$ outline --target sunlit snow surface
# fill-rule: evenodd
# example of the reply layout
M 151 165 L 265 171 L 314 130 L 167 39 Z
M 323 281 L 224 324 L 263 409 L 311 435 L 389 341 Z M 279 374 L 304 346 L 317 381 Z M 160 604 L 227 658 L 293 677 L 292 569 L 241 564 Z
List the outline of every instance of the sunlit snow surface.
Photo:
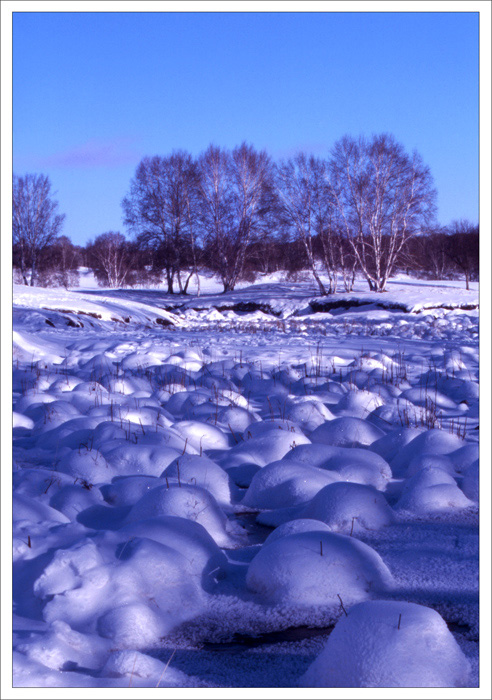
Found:
M 352 295 L 341 293 L 321 299 L 310 282 L 287 283 L 278 274 L 224 296 L 215 280 L 202 278 L 202 296 L 169 296 L 158 289 L 100 290 L 85 276 L 80 289 L 69 291 L 14 286 L 13 385 L 14 686 L 161 687 L 434 686 L 478 686 L 478 284 L 466 291 L 462 282 L 419 282 L 403 276 L 390 282 L 387 294 L 368 294 L 361 280 Z

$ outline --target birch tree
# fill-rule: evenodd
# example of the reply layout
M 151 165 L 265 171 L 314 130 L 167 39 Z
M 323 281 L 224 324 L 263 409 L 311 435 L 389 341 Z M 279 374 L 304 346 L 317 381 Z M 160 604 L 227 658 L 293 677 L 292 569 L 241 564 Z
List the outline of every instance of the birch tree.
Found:
M 428 228 L 434 216 L 436 193 L 430 171 L 416 151 L 409 156 L 391 134 L 381 134 L 368 140 L 363 137 L 356 139 L 346 136 L 335 144 L 330 163 L 330 177 L 339 220 L 359 266 L 372 291 L 383 292 L 402 251 L 410 239 Z
M 48 177 L 42 174 L 27 174 L 23 176 L 13 176 L 12 232 L 13 244 L 17 250 L 20 269 L 24 284 L 34 286 L 40 257 L 44 250 L 53 243 L 61 232 L 65 215 L 58 213 L 58 202 L 53 199 L 51 192 L 51 184 Z
M 177 151 L 166 157 L 155 156 L 142 159 L 130 184 L 129 194 L 124 198 L 122 205 L 125 215 L 125 223 L 140 241 L 156 249 L 165 271 L 169 293 L 174 293 L 174 286 L 176 279 L 180 293 L 186 293 L 191 274 L 196 272 L 196 222 L 198 214 L 198 173 L 196 164 L 192 156 L 184 151 Z M 191 273 L 185 272 L 191 257 L 193 268 Z
M 315 239 L 322 231 L 326 231 L 325 242 L 325 250 L 326 258 L 330 261 L 331 248 L 327 230 L 330 209 L 329 192 L 329 184 L 325 178 L 324 165 L 320 160 L 300 152 L 295 157 L 280 163 L 276 170 L 276 183 L 283 214 L 295 235 L 302 243 L 306 253 L 309 267 L 317 284 L 321 295 L 334 292 L 336 288 L 336 283 L 330 274 L 330 286 L 328 291 L 321 279 L 316 265 L 315 250 Z
M 271 180 L 272 165 L 269 156 L 263 151 L 258 152 L 251 146 L 244 143 L 231 152 L 211 145 L 199 158 L 201 200 L 202 204 L 202 215 L 201 220 L 205 235 L 206 246 L 213 259 L 213 267 L 220 275 L 225 292 L 233 291 L 243 271 L 248 246 L 258 237 L 267 233 L 267 217 L 272 205 L 273 191 Z
M 89 243 L 87 247 L 88 252 L 92 266 L 100 284 L 106 285 L 112 288 L 118 288 L 128 283 L 130 275 L 132 271 L 132 261 L 127 242 L 124 236 L 119 232 L 109 231 L 96 237 L 94 243 Z

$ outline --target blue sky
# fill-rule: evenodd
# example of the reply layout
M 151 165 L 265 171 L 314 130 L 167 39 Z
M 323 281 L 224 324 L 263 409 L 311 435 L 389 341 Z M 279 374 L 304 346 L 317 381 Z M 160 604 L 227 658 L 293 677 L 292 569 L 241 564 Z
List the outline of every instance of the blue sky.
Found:
M 277 160 L 301 149 L 324 156 L 341 136 L 390 132 L 410 151 L 417 149 L 432 172 L 438 192 L 438 220 L 444 224 L 461 217 L 478 222 L 478 14 L 461 12 L 343 13 L 235 13 L 217 12 L 165 13 L 14 12 L 13 17 L 13 164 L 15 173 L 48 173 L 66 221 L 64 233 L 79 245 L 107 230 L 123 230 L 121 203 L 140 159 L 146 155 L 165 155 L 176 149 L 186 149 L 196 156 L 212 142 L 228 148 L 245 141 L 267 150 Z

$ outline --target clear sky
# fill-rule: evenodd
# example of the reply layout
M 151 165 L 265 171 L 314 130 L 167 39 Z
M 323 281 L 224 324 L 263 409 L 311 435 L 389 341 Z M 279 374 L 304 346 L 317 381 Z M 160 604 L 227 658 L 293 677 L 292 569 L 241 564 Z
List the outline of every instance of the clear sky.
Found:
M 197 155 L 211 143 L 230 148 L 245 141 L 266 150 L 276 159 L 294 154 L 299 148 L 324 157 L 341 136 L 390 132 L 410 151 L 416 149 L 430 168 L 438 191 L 438 219 L 443 225 L 461 217 L 478 222 L 478 14 L 473 12 L 308 13 L 214 12 L 168 13 L 17 12 L 13 13 L 13 172 L 49 174 L 62 211 L 67 215 L 64 231 L 78 245 L 108 230 L 123 230 L 121 204 L 140 159 L 146 155 L 166 155 L 179 148 Z

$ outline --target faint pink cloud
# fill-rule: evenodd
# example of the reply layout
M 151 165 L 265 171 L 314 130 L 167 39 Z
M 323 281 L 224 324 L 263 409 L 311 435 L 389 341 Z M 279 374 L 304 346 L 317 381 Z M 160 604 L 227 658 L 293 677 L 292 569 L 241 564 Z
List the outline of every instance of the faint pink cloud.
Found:
M 132 147 L 133 139 L 121 139 L 109 141 L 104 141 L 92 139 L 78 146 L 59 152 L 47 157 L 43 158 L 42 165 L 46 167 L 75 168 L 116 167 L 134 162 L 138 157 L 137 151 Z

